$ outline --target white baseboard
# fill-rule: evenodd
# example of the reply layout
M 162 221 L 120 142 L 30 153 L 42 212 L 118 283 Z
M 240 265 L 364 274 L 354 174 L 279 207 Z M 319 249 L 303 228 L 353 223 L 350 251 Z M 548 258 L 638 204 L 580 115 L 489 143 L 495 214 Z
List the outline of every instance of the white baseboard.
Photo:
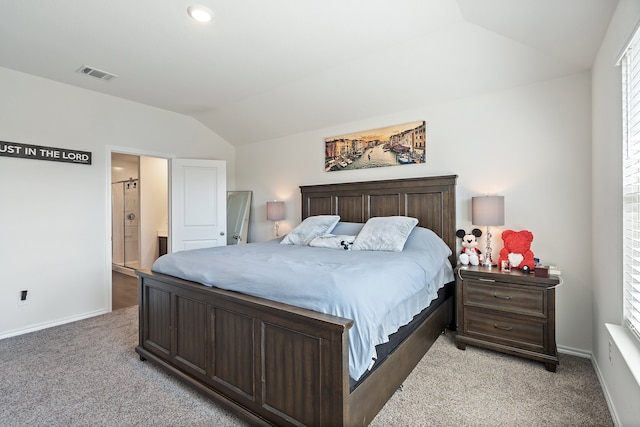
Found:
M 2 339 L 20 335 L 45 329 L 52 327 L 74 322 L 88 318 L 108 313 L 109 310 L 103 309 L 90 312 L 79 315 L 57 320 L 52 322 L 47 322 L 31 326 L 27 328 L 16 330 L 10 331 L 0 335 L 0 339 Z
M 602 374 L 595 358 L 592 358 L 592 363 L 600 384 L 610 413 L 615 426 L 621 426 L 621 424 L 613 403 L 611 396 L 607 388 Z
M 136 277 L 137 279 L 136 271 L 135 269 L 122 266 L 116 264 L 112 264 L 112 270 L 132 277 Z
M 561 353 L 575 356 L 589 359 L 593 360 L 592 353 L 592 352 L 574 348 L 562 346 L 558 346 L 558 352 Z

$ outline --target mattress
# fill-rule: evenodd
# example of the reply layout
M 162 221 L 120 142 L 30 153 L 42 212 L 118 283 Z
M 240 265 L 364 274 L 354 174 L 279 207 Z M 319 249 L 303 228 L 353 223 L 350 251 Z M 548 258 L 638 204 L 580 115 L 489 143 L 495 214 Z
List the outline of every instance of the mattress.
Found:
M 269 242 L 182 251 L 160 257 L 153 265 L 152 271 L 177 277 L 206 285 L 247 294 L 353 320 L 354 324 L 349 333 L 349 370 L 351 378 L 358 379 L 373 366 L 377 357 L 376 346 L 387 342 L 390 335 L 409 322 L 435 299 L 440 288 L 454 278 L 448 258 L 450 250 L 435 234 L 419 231 L 430 241 L 427 245 L 423 239 L 415 240 L 400 252 L 374 251 L 352 251 L 304 246 L 274 244 Z

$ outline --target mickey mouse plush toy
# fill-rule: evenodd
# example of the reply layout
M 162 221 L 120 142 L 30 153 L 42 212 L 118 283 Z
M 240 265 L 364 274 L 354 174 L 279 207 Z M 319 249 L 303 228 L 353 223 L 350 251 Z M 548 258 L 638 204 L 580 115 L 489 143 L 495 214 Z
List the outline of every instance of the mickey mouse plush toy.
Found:
M 457 230 L 456 235 L 457 237 L 462 239 L 462 250 L 459 256 L 459 260 L 462 265 L 466 265 L 470 264 L 475 266 L 479 265 L 481 251 L 477 248 L 478 244 L 477 240 L 482 234 L 482 230 L 475 228 L 468 235 L 464 229 Z

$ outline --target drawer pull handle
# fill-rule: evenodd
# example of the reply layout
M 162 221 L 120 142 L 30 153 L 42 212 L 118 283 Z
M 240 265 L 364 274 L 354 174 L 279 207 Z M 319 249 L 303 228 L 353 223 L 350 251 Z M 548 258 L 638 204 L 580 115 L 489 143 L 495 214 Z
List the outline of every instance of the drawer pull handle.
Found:
M 511 300 L 513 298 L 510 296 L 500 296 L 496 294 L 492 295 L 496 298 L 501 299 L 507 300 Z
M 499 329 L 505 331 L 511 331 L 512 329 L 512 327 L 506 327 L 500 326 L 496 324 L 493 324 L 494 328 Z
M 478 280 L 481 281 L 485 282 L 489 282 L 493 283 L 496 281 L 492 279 L 479 278 Z

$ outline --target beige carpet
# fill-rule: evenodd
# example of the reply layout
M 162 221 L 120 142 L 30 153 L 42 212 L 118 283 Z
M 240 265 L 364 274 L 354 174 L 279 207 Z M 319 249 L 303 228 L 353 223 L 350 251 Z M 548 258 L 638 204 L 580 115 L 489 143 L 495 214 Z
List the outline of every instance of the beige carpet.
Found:
M 606 402 L 591 361 L 587 359 L 561 354 L 557 373 L 548 372 L 541 363 L 469 346 L 463 351 L 457 349 L 453 341 L 453 333 L 439 338 L 405 382 L 402 392 L 396 393 L 373 421 L 372 426 L 404 425 L 409 426 L 582 426 L 614 426 Z
M 169 376 L 149 362 L 141 362 L 133 349 L 137 343 L 137 307 L 129 307 L 109 314 L 16 337 L 0 340 L 0 425 L 8 426 L 246 426 L 244 421 Z M 561 355 L 557 374 L 547 372 L 541 364 L 468 346 L 466 351 L 457 350 L 450 335 L 440 337 L 405 383 L 403 391 L 397 392 L 373 421 L 372 426 L 613 426 L 606 404 L 590 360 Z

